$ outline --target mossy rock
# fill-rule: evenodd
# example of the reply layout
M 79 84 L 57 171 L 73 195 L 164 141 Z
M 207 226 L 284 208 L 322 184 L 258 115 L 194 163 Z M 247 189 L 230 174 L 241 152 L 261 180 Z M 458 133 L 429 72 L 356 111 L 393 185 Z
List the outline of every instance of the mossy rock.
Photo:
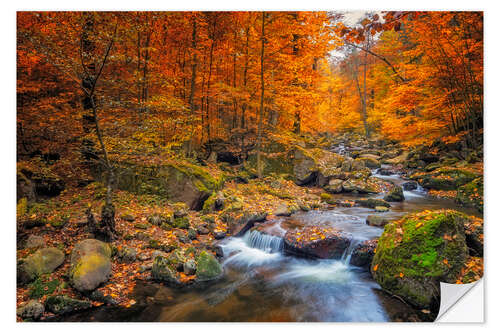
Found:
M 390 202 L 400 202 L 405 200 L 405 199 L 402 186 L 395 186 L 384 196 L 384 200 Z
M 364 198 L 366 199 L 359 199 L 355 200 L 355 203 L 363 207 L 371 208 L 373 209 L 378 206 L 380 206 L 389 208 L 392 206 L 387 201 L 380 199 L 368 198 Z
M 365 166 L 371 169 L 376 169 L 381 167 L 381 164 L 377 159 L 369 157 L 360 157 L 354 160 L 359 161 L 360 161 L 364 163 Z
M 465 264 L 468 256 L 464 227 L 464 222 L 469 218 L 464 214 L 450 210 L 439 210 L 408 215 L 400 220 L 387 224 L 380 238 L 371 267 L 372 276 L 383 288 L 391 293 L 399 296 L 416 307 L 428 309 L 435 311 L 439 308 L 440 291 L 439 282 L 454 283 Z
M 436 171 L 428 173 L 421 174 L 419 173 L 412 176 L 409 178 L 419 181 L 423 187 L 430 189 L 450 191 L 448 190 L 457 190 L 461 186 L 466 184 L 470 182 L 481 175 L 459 168 L 454 168 L 445 167 L 434 170 Z
M 178 161 L 169 161 L 157 166 L 152 166 L 121 162 L 116 164 L 115 170 L 118 188 L 141 195 L 143 194 L 156 195 L 172 200 L 184 202 L 189 208 L 198 210 L 202 208 L 203 202 L 207 198 L 215 191 L 221 188 L 224 182 L 224 178 L 221 173 L 215 176 L 208 167 L 203 167 L 185 160 Z M 94 176 L 98 179 L 104 179 L 105 175 L 105 170 L 96 166 L 92 171 Z
M 91 291 L 97 288 L 100 284 L 105 282 L 108 280 L 111 273 L 111 262 L 110 258 L 112 254 L 112 249 L 108 244 L 94 239 L 89 239 L 78 242 L 73 249 L 71 256 L 71 265 L 69 273 L 70 281 L 74 288 L 81 292 Z
M 154 258 L 151 273 L 151 275 L 154 280 L 166 283 L 170 285 L 174 285 L 176 286 L 180 284 L 180 283 L 176 276 L 176 270 L 172 269 L 169 261 L 166 257 L 159 255 Z
M 196 258 L 196 279 L 201 282 L 213 280 L 220 278 L 223 272 L 222 267 L 215 257 L 211 254 L 203 250 Z
M 21 284 L 30 282 L 44 274 L 47 274 L 52 272 L 64 262 L 64 253 L 60 250 L 53 247 L 43 248 L 38 250 L 34 253 L 26 258 L 19 261 L 17 269 L 17 279 Z
M 484 199 L 483 194 L 484 190 L 483 186 L 483 178 L 479 177 L 468 183 L 459 187 L 457 192 L 456 201 L 460 204 L 467 206 L 475 207 L 479 212 L 483 212 L 483 207 Z
M 54 296 L 50 296 L 46 298 L 45 305 L 46 309 L 55 314 L 60 315 L 66 314 L 87 309 L 91 307 L 92 305 L 90 301 L 81 300 L 75 299 L 65 296 L 59 295 Z

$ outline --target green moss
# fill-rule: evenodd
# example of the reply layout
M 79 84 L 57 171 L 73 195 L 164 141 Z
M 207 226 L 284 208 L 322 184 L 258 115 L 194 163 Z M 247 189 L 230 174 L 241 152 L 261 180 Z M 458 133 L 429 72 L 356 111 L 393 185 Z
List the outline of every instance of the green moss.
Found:
M 197 280 L 202 281 L 206 281 L 215 279 L 219 277 L 222 273 L 222 266 L 218 262 L 216 258 L 211 254 L 203 250 L 196 259 L 196 276 Z
M 51 280 L 46 276 L 42 276 L 37 279 L 29 285 L 28 294 L 30 298 L 40 298 L 46 295 L 52 294 L 58 287 L 61 283 L 60 279 L 55 279 Z
M 154 239 L 150 239 L 148 243 L 148 247 L 154 249 L 159 249 L 161 248 L 161 244 L 160 244 L 159 240 Z
M 174 220 L 174 222 L 173 226 L 176 228 L 184 229 L 188 229 L 190 225 L 189 222 L 189 218 L 187 217 L 179 217 Z
M 437 297 L 436 290 L 439 291 L 438 281 L 454 283 L 465 263 L 468 253 L 464 231 L 464 222 L 468 218 L 464 214 L 454 211 L 445 211 L 441 210 L 418 215 L 416 214 L 408 215 L 399 221 L 387 224 L 382 235 L 379 239 L 377 249 L 372 264 L 372 273 L 376 281 L 385 289 L 406 299 L 417 306 L 428 307 Z
M 73 280 L 77 280 L 84 276 L 90 272 L 97 270 L 101 267 L 109 265 L 109 259 L 103 255 L 99 253 L 91 253 L 93 254 L 88 254 L 81 258 L 78 262 L 70 271 L 70 276 Z
M 215 202 L 217 198 L 217 194 L 215 192 L 206 200 L 205 201 L 203 205 L 203 212 L 206 213 L 212 212 L 215 206 Z
M 28 203 L 27 198 L 21 198 L 17 204 L 16 208 L 16 212 L 17 216 L 22 216 L 26 214 L 28 210 Z
M 477 209 L 478 211 L 483 212 L 484 194 L 483 195 L 484 190 L 483 185 L 483 178 L 479 177 L 468 183 L 462 186 L 458 189 L 457 194 L 456 201 L 460 204 L 473 207 Z

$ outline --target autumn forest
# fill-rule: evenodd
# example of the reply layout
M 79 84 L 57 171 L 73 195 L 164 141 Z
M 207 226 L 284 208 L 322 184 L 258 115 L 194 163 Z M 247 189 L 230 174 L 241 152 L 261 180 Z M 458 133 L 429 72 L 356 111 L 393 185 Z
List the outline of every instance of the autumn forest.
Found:
M 480 279 L 483 271 L 483 12 L 312 12 L 26 12 L 17 12 L 17 321 L 434 321 L 440 306 L 439 282 L 468 283 Z

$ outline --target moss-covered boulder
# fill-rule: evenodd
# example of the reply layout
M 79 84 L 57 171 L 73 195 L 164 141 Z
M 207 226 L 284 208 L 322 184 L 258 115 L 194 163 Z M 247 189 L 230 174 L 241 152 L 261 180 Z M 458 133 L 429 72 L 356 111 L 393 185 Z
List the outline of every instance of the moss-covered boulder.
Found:
M 53 247 L 40 249 L 26 258 L 18 261 L 17 270 L 17 279 L 19 283 L 23 284 L 34 280 L 43 274 L 51 273 L 64 262 L 65 254 L 60 250 Z
M 223 272 L 222 267 L 215 257 L 210 253 L 203 250 L 196 258 L 196 281 L 203 282 L 217 279 L 221 277 Z
M 90 301 L 80 300 L 71 298 L 67 296 L 56 295 L 54 296 L 50 296 L 46 298 L 45 304 L 45 308 L 49 311 L 55 314 L 61 315 L 83 310 L 90 308 L 92 305 Z
M 478 177 L 470 182 L 458 188 L 456 199 L 457 203 L 467 206 L 475 207 L 478 211 L 483 212 L 483 191 L 484 193 L 483 184 L 483 177 Z
M 363 162 L 365 166 L 371 169 L 376 169 L 381 167 L 381 163 L 376 159 L 371 157 L 360 157 L 355 160 Z
M 466 184 L 472 181 L 481 175 L 467 170 L 459 168 L 444 167 L 435 170 L 429 173 L 419 173 L 415 174 L 410 177 L 411 179 L 416 180 L 424 187 L 429 189 L 442 190 L 448 191 L 449 190 L 457 190 L 461 186 Z
M 224 181 L 222 173 L 215 169 L 197 165 L 186 160 L 181 160 L 177 161 L 169 161 L 162 164 L 153 166 L 121 162 L 116 164 L 116 170 L 117 188 L 139 194 L 149 194 L 162 196 L 174 201 L 184 202 L 191 209 L 201 210 L 203 202 L 215 191 L 221 188 Z M 93 171 L 95 177 L 99 180 L 104 179 L 105 175 L 105 170 L 95 169 Z
M 73 249 L 71 256 L 71 265 L 69 274 L 71 283 L 76 290 L 83 292 L 87 292 L 96 289 L 100 284 L 105 282 L 108 280 L 111 273 L 111 261 L 110 259 L 112 251 L 110 245 L 95 239 L 87 239 L 77 243 Z
M 400 202 L 405 200 L 405 199 L 402 186 L 395 186 L 384 196 L 384 200 L 388 201 L 389 202 Z
M 304 185 L 316 180 L 316 178 L 320 173 L 323 178 L 329 178 L 342 172 L 341 170 L 342 164 L 345 160 L 343 156 L 334 153 L 323 149 L 317 148 L 307 149 L 300 147 L 296 147 L 293 162 L 293 173 L 297 184 Z
M 375 214 L 377 215 L 368 215 L 366 219 L 366 224 L 377 227 L 383 227 L 390 222 L 390 219 L 387 217 L 381 215 Z M 387 207 L 380 206 L 376 206 L 376 207 L 380 207 L 387 208 Z
M 437 310 L 439 306 L 440 290 L 439 282 L 454 283 L 466 262 L 468 254 L 464 229 L 464 222 L 468 217 L 461 213 L 449 210 L 440 210 L 436 211 L 425 211 L 421 213 L 407 215 L 402 219 L 386 225 L 383 234 L 379 239 L 377 249 L 371 265 L 371 271 L 374 278 L 383 288 L 391 293 L 399 296 L 416 307 Z

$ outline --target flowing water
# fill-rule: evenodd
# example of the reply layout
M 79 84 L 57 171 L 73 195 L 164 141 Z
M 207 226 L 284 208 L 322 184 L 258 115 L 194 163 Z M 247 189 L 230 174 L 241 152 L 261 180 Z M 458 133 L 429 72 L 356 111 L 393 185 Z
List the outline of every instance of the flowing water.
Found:
M 265 234 L 255 230 L 248 231 L 243 237 L 225 239 L 220 243 L 224 254 L 223 266 L 226 274 L 223 279 L 203 290 L 194 289 L 181 291 L 172 289 L 159 284 L 149 283 L 138 284 L 135 293 L 138 304 L 128 309 L 118 308 L 104 308 L 66 318 L 65 320 L 93 321 L 313 321 L 378 322 L 400 320 L 419 320 L 418 313 L 403 303 L 383 293 L 366 270 L 349 265 L 351 253 L 356 244 L 363 241 L 378 238 L 384 229 L 366 225 L 366 217 L 374 212 L 369 208 L 351 207 L 325 211 L 314 211 L 296 214 L 289 218 L 283 218 L 265 223 Z M 287 229 L 301 227 L 306 225 L 331 226 L 351 234 L 354 239 L 340 260 L 312 260 L 288 256 L 283 253 L 283 236 Z M 452 201 L 429 198 L 421 188 L 414 191 L 403 191 L 406 199 L 403 203 L 393 203 L 391 210 L 383 215 L 396 218 L 412 211 L 443 208 L 464 209 L 456 206 Z M 399 185 L 404 181 L 396 176 L 379 176 Z

